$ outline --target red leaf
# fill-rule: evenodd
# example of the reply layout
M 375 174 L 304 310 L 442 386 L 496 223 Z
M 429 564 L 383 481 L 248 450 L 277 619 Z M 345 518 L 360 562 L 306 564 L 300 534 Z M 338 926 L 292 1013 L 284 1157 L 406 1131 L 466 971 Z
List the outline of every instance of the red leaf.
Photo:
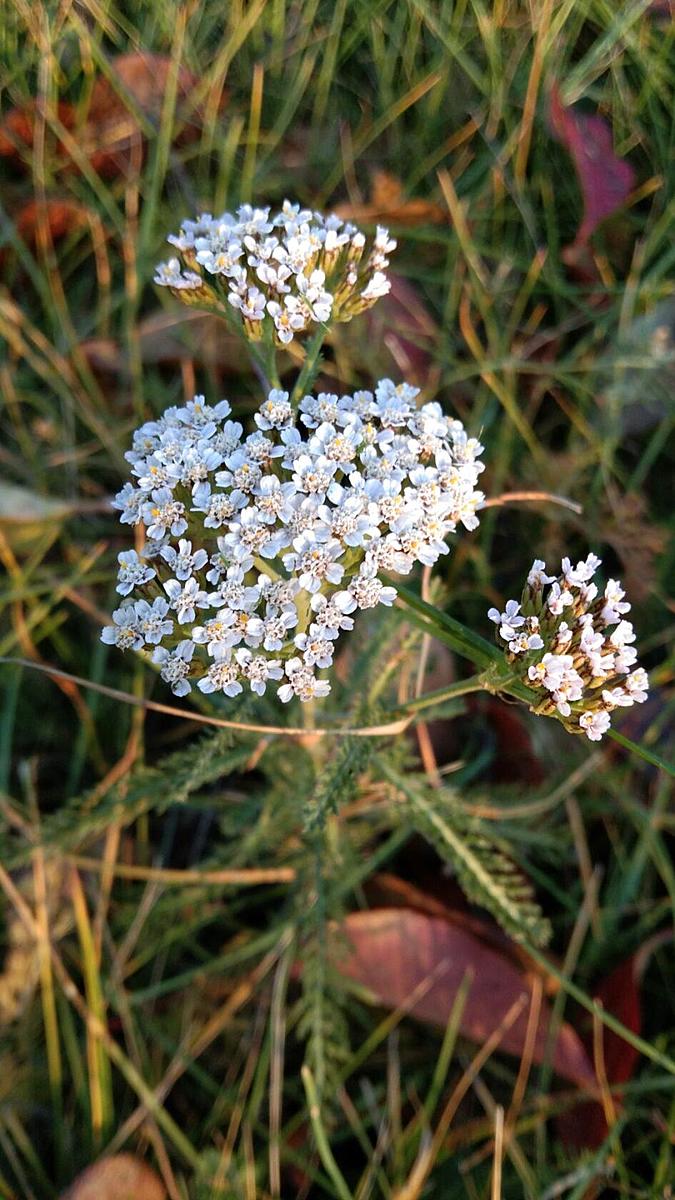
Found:
M 50 199 L 43 202 L 31 201 L 23 207 L 15 220 L 17 232 L 28 245 L 37 243 L 41 219 L 45 222 L 52 239 L 57 240 L 75 229 L 85 226 L 88 222 L 86 209 L 78 203 L 65 199 Z
M 484 942 L 476 934 L 445 919 L 413 910 L 386 908 L 350 914 L 340 927 L 351 947 L 339 963 L 342 973 L 372 991 L 377 1002 L 391 1009 L 402 1007 L 419 1020 L 442 1027 L 447 1024 L 458 989 L 468 971 L 473 976 L 460 1027 L 463 1036 L 481 1044 L 495 1031 L 515 1001 L 524 995 L 531 999 L 533 991 L 532 981 L 513 961 Z M 552 1059 L 557 1074 L 589 1089 L 595 1088 L 594 1072 L 579 1038 L 568 1024 L 561 1025 Z M 528 1005 L 505 1034 L 499 1048 L 520 1057 L 524 1049 L 528 1017 Z M 551 1009 L 543 999 L 532 1058 L 540 1064 L 545 1056 Z M 411 993 L 430 978 L 428 989 L 411 1003 Z
M 641 1030 L 641 1006 L 640 987 L 642 976 L 652 952 L 665 941 L 672 940 L 672 931 L 666 929 L 656 934 L 645 943 L 639 952 L 620 963 L 596 988 L 594 994 L 606 1010 L 618 1019 L 631 1032 L 639 1034 Z M 566 1145 L 577 1150 L 598 1148 L 608 1136 L 608 1126 L 603 1107 L 599 1103 L 590 1101 L 578 1105 L 557 1119 L 557 1127 L 561 1138 Z M 605 1074 L 610 1086 L 625 1083 L 632 1078 L 640 1056 L 636 1049 L 613 1031 L 603 1027 L 602 1037 Z M 582 1036 L 590 1055 L 593 1051 L 593 1030 L 587 1027 Z M 617 1108 L 620 1103 L 620 1096 L 614 1093 L 613 1098 Z
M 0 123 L 0 156 L 22 160 L 22 149 L 32 149 L 34 133 L 36 103 L 33 101 L 22 108 L 11 108 L 5 115 Z M 75 123 L 75 108 L 67 102 L 59 101 L 57 107 L 58 120 L 68 129 L 72 129 Z M 59 142 L 58 153 L 64 153 L 63 147 Z
M 49 199 L 42 202 L 33 200 L 25 204 L 14 217 L 17 235 L 32 249 L 39 243 L 41 229 L 45 229 L 54 242 L 71 232 L 88 224 L 88 215 L 85 207 L 76 202 L 65 199 Z M 0 249 L 0 265 L 4 265 L 7 257 L 12 249 L 11 245 Z
M 573 243 L 566 251 L 568 257 L 577 256 L 587 247 L 589 239 L 599 224 L 623 205 L 634 184 L 635 174 L 633 167 L 626 161 L 618 158 L 614 152 L 611 129 L 606 121 L 598 115 L 589 115 L 575 109 L 563 106 L 558 89 L 551 89 L 549 114 L 553 131 L 571 155 L 579 178 L 584 204 L 583 218 Z

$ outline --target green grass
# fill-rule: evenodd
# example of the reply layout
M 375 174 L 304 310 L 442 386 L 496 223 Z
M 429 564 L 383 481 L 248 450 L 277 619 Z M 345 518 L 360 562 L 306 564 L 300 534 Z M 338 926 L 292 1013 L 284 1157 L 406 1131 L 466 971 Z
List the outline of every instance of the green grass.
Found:
M 39 5 L 9 0 L 0 19 L 1 111 L 39 103 L 36 141 L 0 161 L 0 385 L 3 407 L 0 446 L 0 657 L 44 662 L 87 681 L 166 703 L 172 699 L 145 666 L 100 645 L 99 616 L 112 608 L 115 555 L 131 541 L 105 504 L 126 478 L 124 454 L 136 424 L 196 389 L 250 414 L 258 384 L 226 337 L 205 336 L 151 280 L 167 236 L 187 214 L 291 197 L 321 208 L 367 203 L 377 170 L 397 178 L 405 199 L 434 201 L 444 219 L 407 225 L 399 212 L 387 220 L 400 245 L 391 267 L 413 287 L 431 333 L 403 333 L 421 357 L 416 380 L 486 444 L 486 494 L 533 491 L 565 497 L 583 511 L 543 500 L 493 507 L 437 570 L 449 618 L 420 628 L 404 610 L 373 622 L 360 640 L 329 718 L 374 725 L 397 711 L 399 676 L 414 685 L 424 632 L 436 633 L 430 654 L 441 684 L 453 676 L 440 644 L 454 622 L 488 637 L 487 607 L 517 592 L 530 560 L 597 550 L 607 574 L 625 579 L 653 689 L 651 702 L 618 728 L 649 760 L 607 741 L 598 751 L 519 708 L 505 736 L 493 707 L 453 698 L 435 747 L 453 839 L 480 836 L 494 855 L 506 853 L 529 880 L 551 929 L 555 1019 L 580 1024 L 602 978 L 674 922 L 671 794 L 659 761 L 673 759 L 673 503 L 675 24 L 645 2 L 355 0 Z M 325 923 L 370 902 L 373 874 L 387 870 L 456 905 L 461 893 L 419 831 L 395 781 L 434 795 L 410 738 L 303 741 L 199 728 L 17 664 L 0 666 L 5 710 L 0 735 L 4 965 L 0 974 L 0 1197 L 50 1200 L 104 1150 L 130 1150 L 154 1165 L 172 1198 L 473 1198 L 668 1197 L 674 1174 L 672 946 L 657 936 L 644 968 L 641 1029 L 626 1030 L 626 1013 L 596 1013 L 639 1051 L 636 1070 L 615 1101 L 617 1121 L 601 1148 L 579 1154 L 564 1147 L 555 1119 L 576 1097 L 545 1065 L 532 1067 L 521 1091 L 518 1060 L 495 1051 L 474 1079 L 469 1065 L 481 1048 L 455 1037 L 457 1009 L 444 1032 L 369 1006 L 337 974 Z M 564 102 L 602 113 L 638 175 L 633 197 L 593 238 L 596 278 L 580 280 L 560 256 L 581 222 L 582 198 L 568 154 L 549 132 L 546 97 L 557 82 Z M 134 134 L 124 173 L 96 170 L 83 126 L 95 78 L 114 78 L 114 55 L 145 50 L 170 59 L 165 88 L 149 108 L 120 89 Z M 401 371 L 396 316 L 383 307 L 340 330 L 324 368 L 346 390 Z M 45 197 L 78 205 L 82 218 L 63 236 L 21 236 L 24 205 Z M 259 725 L 284 721 L 273 701 L 202 711 Z M 25 929 L 19 998 L 10 989 L 9 963 L 19 929 Z M 197 75 L 196 113 L 187 112 L 178 87 L 180 65 Z M 494 1147 L 499 1110 L 513 1116 L 511 1139 Z M 531 739 L 514 768 L 504 756 L 515 735 Z M 72 125 L 57 100 L 75 106 Z M 164 311 L 162 332 L 146 322 Z

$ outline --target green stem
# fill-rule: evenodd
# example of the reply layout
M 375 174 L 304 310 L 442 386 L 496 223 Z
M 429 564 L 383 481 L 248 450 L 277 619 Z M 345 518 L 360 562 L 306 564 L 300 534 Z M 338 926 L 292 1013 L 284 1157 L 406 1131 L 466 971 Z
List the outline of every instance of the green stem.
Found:
M 641 1054 L 668 1071 L 671 1075 L 675 1075 L 675 1060 L 630 1030 L 600 1004 L 589 996 L 575 984 L 543 953 L 528 942 L 523 942 L 524 949 L 544 970 L 555 978 L 562 988 L 566 992 L 592 1015 L 596 1016 L 601 1023 Z
M 675 777 L 675 765 L 662 758 L 653 752 L 641 746 L 614 729 L 608 730 L 608 736 L 617 743 L 640 757 L 646 762 L 663 770 L 672 777 Z
M 277 363 L 277 352 L 271 334 L 261 343 L 259 343 L 261 352 L 260 357 L 264 364 L 265 374 L 268 381 L 272 388 L 280 389 L 281 383 Z
M 311 387 L 318 371 L 320 352 L 329 329 L 326 325 L 319 325 L 318 329 L 308 343 L 305 352 L 305 359 L 291 396 L 291 402 L 294 408 L 297 408 L 301 398 Z
M 490 692 L 507 694 L 532 706 L 536 705 L 540 697 L 522 682 L 511 675 L 504 675 L 505 661 L 499 650 L 485 639 L 469 630 L 445 612 L 426 602 L 409 589 L 397 582 L 396 586 L 400 601 L 408 610 L 408 619 L 435 638 L 447 645 L 460 655 L 478 666 L 493 669 L 484 673 L 482 686 Z M 610 729 L 607 735 L 615 742 L 650 764 L 675 777 L 675 766 L 652 751 L 641 746 L 616 730 Z
M 302 1068 L 301 1073 L 307 1099 L 310 1119 L 318 1152 L 325 1170 L 329 1176 L 340 1200 L 352 1200 L 352 1195 L 333 1155 L 321 1117 L 320 1102 L 315 1082 L 309 1067 L 305 1064 Z
M 420 697 L 405 704 L 400 711 L 407 713 L 417 712 L 426 708 L 440 704 L 450 699 L 485 690 L 492 691 L 490 682 L 485 673 L 481 673 L 464 680 L 460 680 L 448 686 L 425 693 Z
M 388 579 L 384 581 L 396 587 L 400 601 L 410 610 L 409 619 L 449 646 L 462 656 L 478 666 L 486 667 L 504 664 L 504 658 L 497 648 L 485 639 L 469 630 L 446 613 L 425 601 L 408 588 Z M 428 628 L 431 623 L 433 628 Z

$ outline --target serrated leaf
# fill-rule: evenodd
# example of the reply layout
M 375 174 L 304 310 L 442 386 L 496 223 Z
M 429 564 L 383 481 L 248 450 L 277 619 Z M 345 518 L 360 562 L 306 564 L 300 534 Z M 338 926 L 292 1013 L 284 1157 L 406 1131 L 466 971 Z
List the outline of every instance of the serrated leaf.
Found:
M 442 858 L 451 863 L 468 898 L 488 910 L 506 932 L 517 940 L 528 939 L 536 945 L 545 945 L 550 937 L 550 924 L 543 915 L 528 881 L 516 865 L 498 845 L 472 824 L 459 809 L 454 812 L 446 794 L 435 792 L 432 796 L 416 783 L 392 772 L 386 763 L 380 762 L 380 767 L 387 778 L 399 788 L 408 802 L 410 819 L 415 828 L 433 844 Z

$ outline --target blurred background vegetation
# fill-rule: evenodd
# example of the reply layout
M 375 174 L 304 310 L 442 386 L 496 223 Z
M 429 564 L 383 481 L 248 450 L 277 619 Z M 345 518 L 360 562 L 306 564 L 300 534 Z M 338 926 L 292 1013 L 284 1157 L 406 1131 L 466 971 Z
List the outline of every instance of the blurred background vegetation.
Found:
M 335 750 L 266 735 L 209 732 L 33 668 L 44 666 L 139 697 L 172 700 L 148 668 L 100 644 L 98 628 L 114 603 L 113 564 L 130 537 L 108 504 L 127 476 L 124 452 L 138 423 L 199 390 L 248 414 L 258 402 L 255 377 L 215 318 L 187 311 L 152 284 L 153 269 L 183 216 L 287 198 L 391 229 L 398 240 L 391 296 L 331 340 L 323 370 L 325 386 L 352 389 L 384 375 L 408 379 L 459 417 L 486 445 L 485 491 L 496 502 L 440 566 L 436 604 L 487 636 L 486 607 L 518 592 L 531 559 L 600 552 L 606 573 L 625 580 L 653 696 L 619 725 L 630 738 L 672 759 L 673 501 L 675 24 L 668 0 L 456 0 L 236 0 L 34 3 L 6 0 L 0 7 L 0 390 L 1 677 L 0 794 L 3 816 L 0 995 L 0 1196 L 54 1198 L 102 1154 L 119 1154 L 96 1196 L 245 1197 L 492 1197 L 670 1197 L 673 1180 L 673 818 L 666 775 L 612 747 L 593 748 L 499 700 L 470 700 L 395 741 L 344 739 Z M 465 668 L 398 614 L 373 621 L 341 667 L 337 708 L 365 720 L 383 689 L 414 683 L 422 653 L 428 688 L 453 680 Z M 243 702 L 220 714 L 278 724 L 278 707 Z M 504 886 L 496 900 L 480 881 L 481 863 Z M 553 932 L 545 958 L 536 945 L 544 921 Z M 350 933 L 362 957 L 343 962 Z

